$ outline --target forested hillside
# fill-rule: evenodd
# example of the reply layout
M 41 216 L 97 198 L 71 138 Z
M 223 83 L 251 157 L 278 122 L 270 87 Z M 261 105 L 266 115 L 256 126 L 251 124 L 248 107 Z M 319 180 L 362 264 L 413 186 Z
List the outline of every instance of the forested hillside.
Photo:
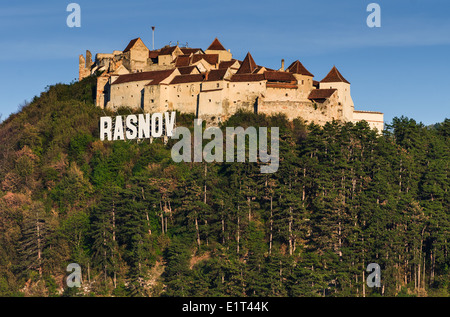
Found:
M 174 140 L 165 145 L 159 140 L 152 142 L 99 141 L 99 116 L 113 115 L 95 107 L 92 98 L 97 80 L 93 77 L 72 84 L 52 86 L 0 125 L 0 296 L 450 296 L 450 245 L 449 156 L 450 119 L 429 128 L 409 118 L 395 118 L 383 135 L 377 135 L 364 123 L 357 124 L 332 122 L 322 127 L 297 120 L 290 122 L 283 117 L 238 113 L 225 122 L 224 126 L 280 127 L 280 168 L 275 174 L 262 174 L 257 163 L 173 163 L 170 153 Z M 78 263 L 83 270 L 82 288 L 68 288 L 65 281 L 68 263 Z M 368 288 L 366 267 L 370 262 L 381 265 L 381 288 Z M 177 125 L 192 128 L 194 116 L 177 114 Z M 121 114 L 131 113 L 124 109 Z

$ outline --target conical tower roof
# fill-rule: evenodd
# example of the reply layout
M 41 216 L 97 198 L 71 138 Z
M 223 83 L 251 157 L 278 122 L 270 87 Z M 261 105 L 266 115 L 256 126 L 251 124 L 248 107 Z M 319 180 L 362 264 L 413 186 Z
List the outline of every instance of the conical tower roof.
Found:
M 240 67 L 236 73 L 237 74 L 249 74 L 253 73 L 257 66 L 250 53 L 248 52 Z
M 208 50 L 220 50 L 218 51 L 222 50 L 226 51 L 226 49 L 224 47 L 216 37 L 213 42 L 211 44 L 207 49 Z
M 287 71 L 293 73 L 314 77 L 314 75 L 309 72 L 303 65 L 299 60 L 297 60 L 291 64 L 288 68 Z
M 331 70 L 324 79 L 322 79 L 321 83 L 332 82 L 344 82 L 350 84 L 342 75 L 334 65 L 333 68 Z

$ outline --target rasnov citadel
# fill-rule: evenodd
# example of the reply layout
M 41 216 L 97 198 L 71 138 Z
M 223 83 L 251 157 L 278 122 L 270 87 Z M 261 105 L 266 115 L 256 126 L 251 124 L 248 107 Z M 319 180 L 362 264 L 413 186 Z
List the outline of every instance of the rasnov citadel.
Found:
M 86 51 L 86 57 L 79 55 L 79 80 L 97 72 L 101 74 L 97 80 L 96 106 L 113 110 L 123 107 L 139 109 L 149 113 L 172 111 L 176 110 L 182 113 L 194 113 L 197 117 L 208 121 L 219 122 L 225 120 L 239 109 L 268 114 L 284 113 L 289 119 L 299 118 L 322 125 L 333 119 L 348 122 L 367 121 L 372 128 L 383 130 L 383 113 L 368 111 L 355 111 L 350 91 L 350 84 L 334 66 L 320 82 L 313 80 L 314 76 L 297 60 L 285 69 L 284 60 L 281 61 L 281 69 L 275 70 L 257 65 L 249 52 L 242 61 L 233 58 L 232 54 L 216 38 L 204 52 L 201 48 L 193 48 L 169 45 L 157 50 L 149 50 L 140 38 L 131 40 L 123 51 L 115 51 L 111 54 L 97 54 L 93 62 L 91 52 Z

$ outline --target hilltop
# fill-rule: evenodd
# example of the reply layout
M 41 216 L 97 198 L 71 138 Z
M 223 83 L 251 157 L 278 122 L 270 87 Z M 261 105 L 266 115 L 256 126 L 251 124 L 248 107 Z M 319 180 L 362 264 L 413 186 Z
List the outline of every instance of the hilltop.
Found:
M 237 112 L 220 126 L 276 126 L 280 128 L 280 166 L 277 173 L 261 175 L 257 163 L 174 163 L 169 155 L 173 142 L 102 142 L 99 138 L 99 117 L 105 115 L 130 114 L 131 109 L 120 109 L 113 113 L 95 106 L 96 76 L 88 76 L 78 83 L 53 85 L 0 125 L 0 296 L 11 296 L 269 296 L 448 296 L 450 275 L 449 240 L 450 224 L 449 177 L 449 147 L 450 119 L 429 128 L 409 118 L 395 118 L 383 134 L 375 133 L 366 122 L 355 123 L 330 121 L 322 126 L 305 123 L 302 119 L 289 120 L 281 114 L 271 115 Z M 68 263 L 77 263 L 82 267 L 83 281 L 82 288 L 68 288 L 65 282 Z M 368 288 L 364 279 L 368 262 L 381 265 L 381 288 Z M 191 127 L 195 115 L 177 113 L 177 125 Z

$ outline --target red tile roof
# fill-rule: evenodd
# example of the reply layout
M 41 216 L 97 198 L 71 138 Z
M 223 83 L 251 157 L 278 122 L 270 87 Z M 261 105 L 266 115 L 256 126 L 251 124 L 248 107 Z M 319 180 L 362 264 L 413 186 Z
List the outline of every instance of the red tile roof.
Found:
M 208 50 L 222 50 L 226 51 L 226 49 L 224 47 L 216 37 L 213 42 L 211 44 L 207 49 Z
M 123 52 L 125 53 L 126 52 L 130 50 L 140 38 L 136 38 L 136 39 L 131 40 L 127 46 L 124 50 Z
M 185 47 L 187 48 L 180 48 L 184 55 L 185 54 L 192 54 L 190 53 L 194 54 L 200 51 L 201 52 L 203 53 L 203 50 L 200 48 L 189 48 Z
M 227 71 L 227 69 L 218 69 L 216 70 L 211 70 L 208 74 L 206 81 L 216 81 L 223 80 L 225 75 Z
M 178 47 L 176 46 L 167 46 L 169 47 L 165 47 L 161 49 L 159 55 L 171 55 L 176 48 Z
M 264 74 L 237 74 L 237 73 L 231 77 L 230 81 L 235 82 L 244 82 L 248 81 L 249 82 L 260 81 L 264 81 L 265 79 Z
M 250 53 L 248 52 L 239 69 L 236 73 L 237 74 L 250 74 L 254 72 L 257 68 L 257 66 Z
M 309 93 L 308 99 L 314 100 L 323 99 L 327 99 L 331 97 L 337 89 L 313 89 L 310 94 Z
M 266 70 L 265 67 L 261 66 L 257 66 L 257 68 L 252 72 L 255 73 L 259 73 L 264 67 L 264 72 Z
M 159 83 L 159 82 L 163 80 L 172 74 L 174 70 L 172 69 L 170 70 L 161 70 L 157 71 L 141 72 L 129 74 L 119 75 L 119 77 L 111 84 L 113 85 L 125 83 L 129 82 L 133 82 L 151 80 L 152 82 L 150 83 L 154 84 L 155 81 Z
M 302 63 L 297 60 L 291 64 L 287 69 L 288 72 L 304 75 L 314 77 L 314 75 L 309 72 L 303 65 Z
M 265 79 L 269 81 L 282 82 L 296 82 L 296 78 L 294 77 L 292 73 L 288 72 L 274 71 L 265 71 L 264 74 Z
M 158 57 L 158 56 L 160 52 L 160 50 L 156 50 L 152 51 L 149 51 L 149 58 L 153 59 Z
M 219 59 L 219 55 L 217 54 L 196 54 L 192 56 L 192 63 L 195 63 L 202 59 L 203 59 L 211 65 L 215 65 L 218 64 Z
M 177 68 L 181 75 L 185 75 L 193 73 L 191 72 L 197 67 L 195 66 L 187 66 L 185 67 L 179 67 Z
M 190 65 L 190 61 L 191 59 L 190 55 L 179 55 L 175 60 L 175 67 L 179 67 L 188 66 Z
M 321 83 L 328 82 L 344 82 L 350 84 L 341 74 L 335 66 L 333 66 L 333 68 L 331 70 L 324 79 L 322 79 Z
M 219 69 L 227 69 L 237 62 L 237 60 L 234 60 L 234 59 L 230 61 L 224 61 L 220 62 L 219 67 Z M 240 64 L 239 62 L 238 65 Z
M 191 83 L 194 82 L 202 82 L 204 78 L 204 75 L 202 74 L 191 74 L 187 75 L 181 75 L 175 76 L 173 80 L 169 83 L 172 84 Z

